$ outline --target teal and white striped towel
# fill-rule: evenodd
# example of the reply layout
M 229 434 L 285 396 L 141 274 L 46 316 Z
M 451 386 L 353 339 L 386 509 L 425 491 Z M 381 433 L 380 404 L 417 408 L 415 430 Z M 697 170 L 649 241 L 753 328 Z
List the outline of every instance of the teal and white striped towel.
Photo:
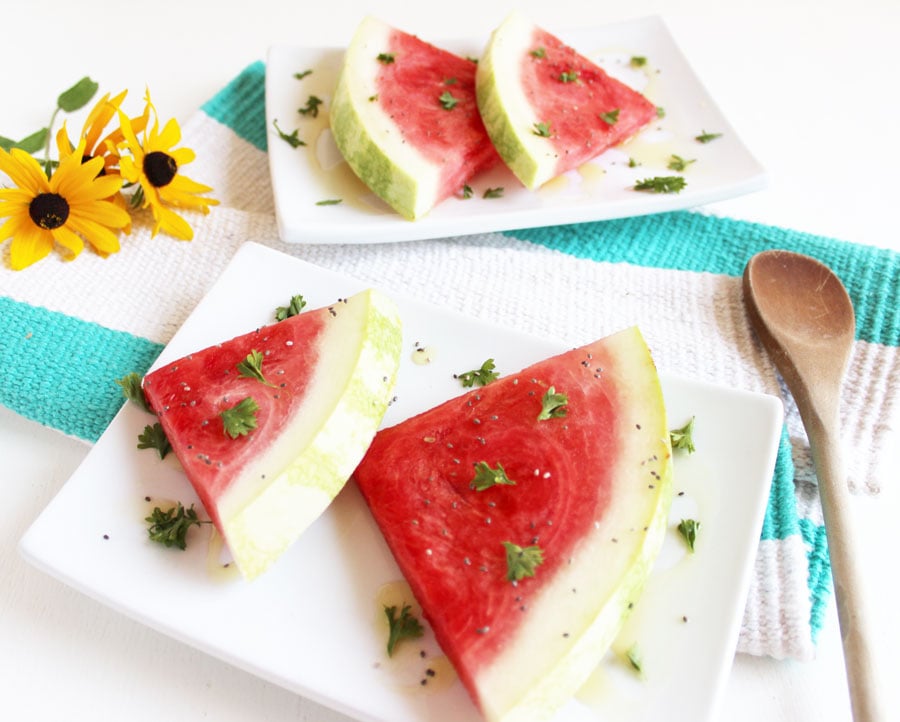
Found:
M 752 654 L 809 659 L 832 591 L 825 535 L 806 438 L 795 407 L 749 328 L 741 301 L 740 274 L 755 251 L 782 247 L 816 256 L 836 270 L 848 287 L 857 310 L 857 338 L 842 409 L 853 489 L 875 494 L 885 471 L 877 468 L 898 408 L 900 361 L 900 255 L 794 231 L 691 212 L 406 243 L 371 245 L 288 245 L 278 240 L 266 152 L 270 132 L 264 117 L 264 64 L 249 66 L 183 126 L 184 144 L 198 152 L 188 175 L 212 186 L 221 204 L 207 216 L 190 216 L 196 234 L 192 243 L 150 236 L 150 222 L 139 220 L 119 253 L 104 260 L 87 252 L 70 264 L 53 255 L 24 272 L 9 271 L 7 243 L 0 280 L 0 403 L 25 416 L 91 443 L 96 440 L 124 401 L 114 380 L 132 371 L 143 372 L 204 295 L 240 245 L 250 239 L 330 269 L 479 318 L 576 345 L 634 323 L 640 324 L 660 367 L 671 373 L 784 397 L 786 424 L 739 640 L 739 650 Z

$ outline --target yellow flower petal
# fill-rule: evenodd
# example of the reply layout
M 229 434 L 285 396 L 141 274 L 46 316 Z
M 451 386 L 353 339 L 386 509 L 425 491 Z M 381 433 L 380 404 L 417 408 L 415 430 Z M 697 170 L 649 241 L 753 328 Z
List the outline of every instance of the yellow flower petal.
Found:
M 0 170 L 6 174 L 14 184 L 31 192 L 36 195 L 43 192 L 47 192 L 49 188 L 49 182 L 43 170 L 37 160 L 21 149 L 14 148 L 8 153 L 0 148 Z
M 104 200 L 71 208 L 70 219 L 86 219 L 101 224 L 111 229 L 121 229 L 130 222 L 130 216 L 124 209 L 109 201 Z
M 193 236 L 193 231 L 189 224 L 179 215 L 164 206 L 154 206 L 154 214 L 156 221 L 153 232 L 154 237 L 160 231 L 181 240 L 192 240 Z
M 72 260 L 80 254 L 84 247 L 83 239 L 69 228 L 67 224 L 55 229 L 50 232 L 54 240 L 65 248 L 69 253 L 69 258 L 66 260 Z
M 120 250 L 120 245 L 117 235 L 104 225 L 85 218 L 70 218 L 66 225 L 86 239 L 98 253 L 105 256 Z
M 154 150 L 162 150 L 167 151 L 181 141 L 181 131 L 176 119 L 172 118 L 165 125 L 162 132 L 157 137 L 153 139 L 153 146 Z
M 23 225 L 13 238 L 10 249 L 10 262 L 13 270 L 20 270 L 46 257 L 53 248 L 53 238 L 49 232 L 38 228 L 35 224 Z

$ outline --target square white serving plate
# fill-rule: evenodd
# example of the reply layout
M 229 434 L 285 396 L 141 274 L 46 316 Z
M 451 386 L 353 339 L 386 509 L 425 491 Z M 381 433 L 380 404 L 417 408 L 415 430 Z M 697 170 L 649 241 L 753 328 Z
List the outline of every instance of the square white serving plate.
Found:
M 662 107 L 666 114 L 633 139 L 534 191 L 526 189 L 505 167 L 494 168 L 471 181 L 474 194 L 470 199 L 448 198 L 420 220 L 407 222 L 367 189 L 340 156 L 328 127 L 328 109 L 344 55 L 344 49 L 275 46 L 269 49 L 266 73 L 266 109 L 269 160 L 280 238 L 287 243 L 374 243 L 425 239 L 634 216 L 695 207 L 764 188 L 765 172 L 742 142 L 697 78 L 660 18 L 654 16 L 596 28 L 582 28 L 558 34 L 560 38 Z M 636 192 L 632 186 L 642 178 L 678 174 L 666 167 L 672 154 L 693 161 L 683 173 L 688 185 L 678 194 Z M 464 56 L 479 57 L 491 31 L 487 27 L 481 37 L 435 43 Z M 315 119 L 298 114 L 313 94 L 324 101 Z M 274 124 L 287 134 L 295 131 L 307 145 L 294 148 L 280 138 Z M 723 134 L 714 141 L 703 145 L 694 139 L 703 132 Z M 483 199 L 484 190 L 503 187 L 502 198 Z M 647 65 L 637 70 L 629 65 L 633 55 L 647 58 Z M 338 205 L 317 205 L 320 201 L 338 200 Z M 298 80 L 294 75 L 309 70 L 313 72 Z M 629 158 L 639 164 L 629 168 Z
M 440 650 L 428 634 L 396 662 L 385 657 L 386 628 L 378 594 L 401 579 L 398 569 L 353 482 L 269 572 L 250 584 L 222 565 L 221 551 L 208 527 L 191 529 L 187 551 L 170 550 L 148 540 L 145 518 L 155 506 L 199 503 L 173 455 L 161 461 L 153 450 L 137 450 L 137 436 L 154 417 L 127 403 L 70 479 L 24 535 L 19 549 L 31 563 L 111 608 L 245 670 L 351 716 L 372 722 L 477 722 L 480 716 L 452 672 L 444 685 L 421 686 L 422 665 L 439 662 Z M 557 722 L 603 718 L 629 721 L 711 719 L 732 660 L 767 500 L 781 428 L 781 405 L 778 399 L 663 375 L 664 390 L 671 427 L 696 417 L 695 454 L 676 454 L 675 496 L 669 534 L 646 590 L 604 664 L 573 701 L 559 713 Z M 464 391 L 452 374 L 474 368 L 493 356 L 500 372 L 512 372 L 560 350 L 559 344 L 487 324 L 395 295 L 404 321 L 404 346 L 396 396 L 383 423 L 387 426 Z M 274 309 L 299 292 L 314 309 L 363 289 L 360 282 L 250 242 L 240 250 L 158 359 L 156 366 L 271 321 Z M 701 521 L 696 553 L 689 554 L 674 529 L 683 516 Z M 639 677 L 622 662 L 622 652 L 637 643 L 645 669 Z M 417 364 L 424 347 L 433 361 Z

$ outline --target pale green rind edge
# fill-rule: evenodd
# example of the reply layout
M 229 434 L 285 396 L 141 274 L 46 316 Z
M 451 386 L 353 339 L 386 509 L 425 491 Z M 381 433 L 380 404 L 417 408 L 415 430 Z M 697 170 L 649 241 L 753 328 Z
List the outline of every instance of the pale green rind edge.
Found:
M 366 88 L 363 78 L 368 74 L 362 69 L 373 62 L 376 55 L 369 42 L 373 34 L 385 30 L 386 26 L 371 18 L 366 18 L 360 25 L 346 52 L 329 112 L 329 122 L 335 143 L 349 166 L 368 188 L 407 220 L 414 220 L 422 216 L 435 204 L 435 193 L 426 199 L 426 180 L 435 173 L 427 162 L 405 162 L 387 148 L 387 142 L 381 143 L 376 140 L 370 109 L 364 106 L 378 101 L 372 99 L 376 92 L 373 82 Z M 384 127 L 376 131 L 386 138 L 388 133 L 396 133 L 398 143 L 403 144 L 399 128 Z M 413 150 L 407 146 L 401 151 L 408 154 Z
M 611 595 L 598 611 L 591 622 L 577 637 L 570 648 L 541 678 L 540 682 L 530 687 L 527 693 L 506 709 L 481 709 L 490 722 L 537 722 L 551 719 L 588 679 L 610 648 L 634 605 L 639 598 L 651 573 L 666 536 L 673 493 L 673 461 L 662 387 L 652 358 L 638 329 L 634 327 L 621 333 L 635 333 L 646 353 L 646 361 L 651 373 L 648 389 L 656 400 L 659 413 L 655 426 L 659 436 L 659 448 L 666 455 L 660 462 L 658 479 L 655 484 L 655 501 L 642 543 L 635 550 L 635 556 Z M 646 467 L 641 467 L 641 473 L 646 473 Z
M 508 99 L 512 93 L 520 93 L 518 86 L 521 81 L 516 73 L 508 70 L 498 70 L 499 65 L 517 64 L 521 44 L 518 37 L 529 24 L 517 13 L 513 13 L 492 33 L 491 38 L 479 62 L 476 74 L 476 99 L 481 117 L 490 139 L 501 158 L 518 179 L 529 189 L 535 189 L 555 175 L 557 160 L 555 154 L 546 152 L 543 141 L 549 144 L 549 139 L 540 138 L 533 133 L 534 118 L 524 117 L 512 111 L 512 104 Z M 503 56 L 512 51 L 516 56 L 515 60 Z
M 223 522 L 225 538 L 238 567 L 246 580 L 254 579 L 267 570 L 326 508 L 342 489 L 369 446 L 391 401 L 400 363 L 402 333 L 399 312 L 393 301 L 379 292 L 369 290 L 365 320 L 360 341 L 358 358 L 337 402 L 309 444 L 301 450 L 293 461 L 235 515 Z

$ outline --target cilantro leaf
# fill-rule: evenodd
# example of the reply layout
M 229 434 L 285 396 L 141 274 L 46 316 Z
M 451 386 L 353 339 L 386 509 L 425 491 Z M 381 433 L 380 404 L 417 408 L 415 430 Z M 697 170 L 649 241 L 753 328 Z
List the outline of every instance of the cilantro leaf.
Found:
M 687 184 L 684 178 L 679 176 L 658 176 L 638 181 L 633 188 L 638 191 L 644 191 L 656 193 L 679 193 Z
M 667 168 L 676 171 L 682 171 L 686 170 L 687 166 L 697 161 L 694 159 L 687 160 L 675 154 L 672 154 L 668 163 Z
M 278 125 L 277 119 L 273 119 L 273 125 L 277 132 L 279 137 L 286 142 L 293 148 L 307 145 L 304 141 L 299 138 L 298 133 L 298 129 L 294 129 L 294 131 L 289 134 L 282 130 Z
M 230 408 L 225 409 L 219 414 L 223 422 L 224 432 L 234 439 L 240 436 L 245 436 L 251 431 L 257 428 L 256 413 L 260 408 L 253 398 L 248 396 Z
M 319 111 L 319 107 L 323 102 L 320 98 L 314 95 L 310 95 L 305 106 L 298 109 L 298 113 L 302 115 L 314 118 L 318 116 Z
M 285 307 L 277 307 L 275 314 L 275 321 L 282 321 L 288 318 L 299 314 L 306 305 L 306 302 L 303 296 L 298 294 L 291 297 L 289 304 Z
M 439 97 L 439 101 L 443 109 L 448 110 L 452 110 L 456 106 L 459 101 L 448 91 L 444 91 Z
M 389 635 L 386 647 L 388 656 L 392 656 L 396 646 L 401 640 L 422 637 L 425 631 L 418 619 L 412 614 L 410 605 L 404 603 L 398 617 L 396 605 L 384 605 L 384 611 L 389 623 Z
M 495 372 L 495 364 L 492 357 L 483 362 L 479 369 L 472 370 L 456 375 L 463 387 L 484 386 L 499 377 L 499 373 Z
M 599 115 L 600 119 L 609 125 L 614 125 L 618 120 L 620 112 L 620 109 L 615 109 L 610 111 L 601 113 Z
M 700 143 L 705 144 L 710 142 L 721 137 L 723 133 L 709 133 L 704 130 L 701 134 L 695 137 L 695 140 Z
M 550 386 L 542 398 L 542 409 L 536 420 L 546 420 L 552 418 L 560 418 L 566 416 L 568 399 L 566 394 L 557 394 L 554 386 Z
M 693 519 L 682 519 L 677 528 L 679 533 L 680 533 L 692 554 L 695 550 L 695 545 L 697 534 L 700 527 L 700 523 Z
M 683 427 L 670 431 L 670 439 L 672 448 L 684 450 L 690 453 L 694 453 L 695 449 L 692 435 L 694 428 L 695 417 L 692 417 Z
M 145 411 L 152 413 L 144 395 L 141 383 L 142 379 L 137 373 L 133 372 L 119 379 L 115 379 L 115 383 L 121 387 L 124 397 Z
M 144 430 L 138 437 L 139 442 L 136 447 L 139 449 L 156 449 L 161 460 L 171 451 L 171 445 L 166 435 L 159 422 L 155 422 L 152 426 L 149 425 L 145 426 Z
M 496 485 L 515 485 L 516 481 L 509 479 L 501 464 L 498 464 L 496 469 L 492 469 L 487 462 L 481 461 L 475 463 L 475 475 L 469 486 L 477 491 L 483 491 Z
M 262 366 L 264 358 L 263 354 L 256 349 L 252 349 L 244 360 L 236 364 L 237 370 L 242 377 L 255 379 L 268 386 L 275 386 L 264 377 L 262 370 Z
M 536 545 L 521 547 L 506 540 L 503 544 L 506 551 L 507 569 L 507 580 L 516 582 L 526 577 L 533 577 L 537 566 L 543 563 L 543 551 Z
M 186 510 L 181 503 L 177 501 L 176 506 L 164 511 L 156 506 L 151 515 L 145 518 L 146 522 L 150 523 L 148 530 L 149 538 L 153 541 L 160 543 L 167 547 L 175 546 L 182 550 L 186 549 L 186 536 L 190 527 L 195 525 L 199 526 L 210 521 L 200 520 L 192 504 L 190 508 Z

